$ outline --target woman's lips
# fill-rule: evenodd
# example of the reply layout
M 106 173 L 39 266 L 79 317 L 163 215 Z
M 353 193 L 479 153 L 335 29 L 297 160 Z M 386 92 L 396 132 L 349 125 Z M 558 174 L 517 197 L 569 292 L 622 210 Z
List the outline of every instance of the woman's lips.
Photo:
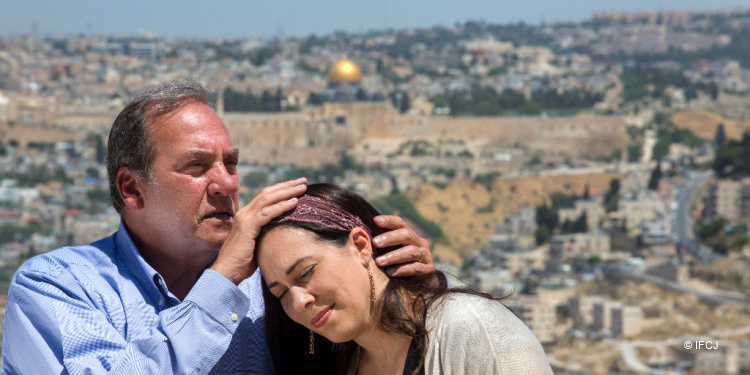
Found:
M 311 321 L 311 323 L 314 327 L 319 329 L 321 327 L 326 323 L 332 312 L 334 305 L 331 305 L 316 315 Z

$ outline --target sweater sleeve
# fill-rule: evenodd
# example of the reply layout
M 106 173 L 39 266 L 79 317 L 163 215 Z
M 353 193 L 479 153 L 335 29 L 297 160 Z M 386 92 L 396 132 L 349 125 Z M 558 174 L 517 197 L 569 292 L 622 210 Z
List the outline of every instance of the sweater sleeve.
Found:
M 441 306 L 434 310 L 428 318 L 428 351 L 425 360 L 426 374 L 553 374 L 542 346 L 527 326 L 509 310 L 500 303 L 478 296 L 455 294 L 445 298 Z

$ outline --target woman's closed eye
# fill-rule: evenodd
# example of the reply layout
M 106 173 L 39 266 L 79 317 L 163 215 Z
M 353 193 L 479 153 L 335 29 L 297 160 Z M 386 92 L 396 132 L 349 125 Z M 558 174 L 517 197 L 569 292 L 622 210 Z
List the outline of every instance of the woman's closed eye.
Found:
M 313 264 L 303 270 L 301 274 L 299 275 L 298 279 L 300 284 L 304 284 L 308 282 L 314 273 L 314 270 L 317 264 Z M 285 289 L 285 290 L 280 293 L 282 294 L 277 295 L 277 299 L 281 299 L 287 294 L 288 290 L 289 289 Z
M 316 266 L 317 265 L 313 264 L 305 269 L 304 270 L 300 275 L 299 278 L 302 283 L 307 282 L 313 274 Z
M 283 296 L 287 294 L 288 289 L 285 289 L 281 294 L 277 295 L 277 297 L 279 300 L 282 299 Z

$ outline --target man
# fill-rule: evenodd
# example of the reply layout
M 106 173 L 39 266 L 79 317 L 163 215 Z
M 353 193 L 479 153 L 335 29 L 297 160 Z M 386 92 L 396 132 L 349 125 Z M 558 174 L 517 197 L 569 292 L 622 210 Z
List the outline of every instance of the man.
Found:
M 62 248 L 30 259 L 18 269 L 9 290 L 2 349 L 6 374 L 115 373 L 119 374 L 214 373 L 273 373 L 263 334 L 263 305 L 254 258 L 254 240 L 261 226 L 275 216 L 296 206 L 296 197 L 306 190 L 305 179 L 284 182 L 265 189 L 246 206 L 238 210 L 238 155 L 219 116 L 207 106 L 207 90 L 193 81 L 180 81 L 158 86 L 133 99 L 117 117 L 110 132 L 107 161 L 112 203 L 121 216 L 120 228 L 113 235 L 86 246 Z M 424 273 L 434 269 L 426 241 L 409 230 L 398 217 L 382 216 L 378 225 L 393 230 L 373 240 L 376 246 L 404 245 L 391 259 L 381 259 L 380 266 L 399 264 L 387 272 L 397 275 Z

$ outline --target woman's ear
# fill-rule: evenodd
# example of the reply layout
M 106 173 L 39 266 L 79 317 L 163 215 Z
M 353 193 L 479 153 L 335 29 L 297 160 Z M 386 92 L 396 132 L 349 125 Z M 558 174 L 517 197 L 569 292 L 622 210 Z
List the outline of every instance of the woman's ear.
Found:
M 120 195 L 125 205 L 133 209 L 139 209 L 143 208 L 144 204 L 143 198 L 140 191 L 141 185 L 139 181 L 129 168 L 125 166 L 121 166 L 118 171 L 116 178 L 116 184 Z
M 349 237 L 351 249 L 360 260 L 363 266 L 367 267 L 372 259 L 372 251 L 371 238 L 364 229 L 357 227 L 350 231 Z

